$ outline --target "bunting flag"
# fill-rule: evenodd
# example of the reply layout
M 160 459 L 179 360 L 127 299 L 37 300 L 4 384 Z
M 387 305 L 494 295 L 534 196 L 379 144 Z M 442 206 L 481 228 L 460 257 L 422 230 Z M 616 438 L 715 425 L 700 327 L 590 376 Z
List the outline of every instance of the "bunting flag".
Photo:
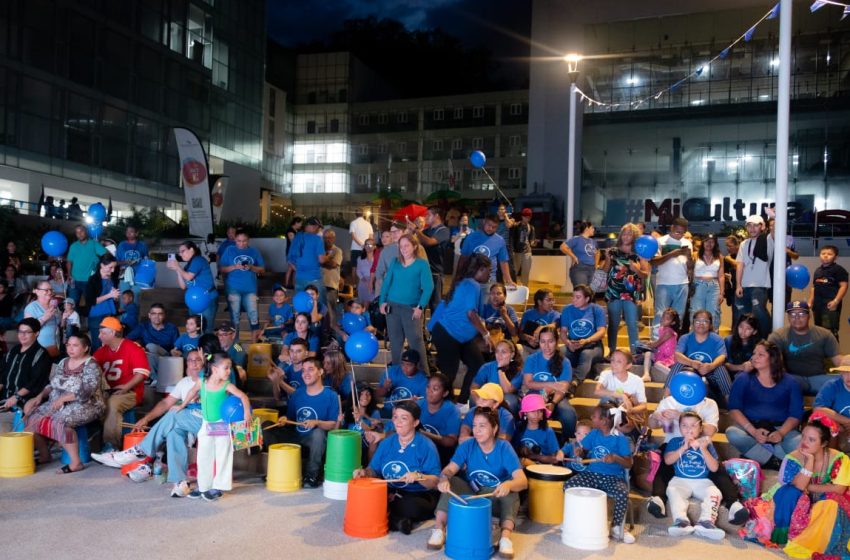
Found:
M 810 9 L 811 12 L 814 12 L 825 6 L 828 3 L 823 0 L 815 0 L 811 6 Z
M 752 38 L 755 32 L 756 28 L 755 24 L 754 26 L 747 30 L 745 33 L 743 37 L 745 42 L 749 42 Z
M 769 20 L 774 19 L 779 16 L 780 7 L 780 3 L 777 2 L 768 15 L 767 19 Z

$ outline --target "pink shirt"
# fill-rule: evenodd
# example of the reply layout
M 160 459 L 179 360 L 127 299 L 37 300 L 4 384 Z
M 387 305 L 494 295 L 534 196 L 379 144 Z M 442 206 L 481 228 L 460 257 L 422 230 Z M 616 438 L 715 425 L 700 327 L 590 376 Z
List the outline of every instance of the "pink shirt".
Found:
M 672 366 L 675 360 L 675 350 L 677 343 L 677 333 L 670 327 L 661 327 L 659 330 L 659 338 L 662 338 L 669 333 L 669 334 L 673 335 L 669 338 L 656 349 L 655 356 L 655 362 L 668 367 Z

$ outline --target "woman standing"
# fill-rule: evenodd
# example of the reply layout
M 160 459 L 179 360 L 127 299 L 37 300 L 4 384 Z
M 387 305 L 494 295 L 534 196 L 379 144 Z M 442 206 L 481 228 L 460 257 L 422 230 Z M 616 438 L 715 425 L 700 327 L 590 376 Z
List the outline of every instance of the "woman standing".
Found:
M 376 245 L 374 239 L 370 238 L 363 243 L 364 250 L 360 255 L 356 262 L 356 274 L 358 279 L 357 292 L 357 299 L 364 307 L 368 307 L 370 303 L 374 300 L 375 295 L 373 289 L 374 283 L 374 279 L 372 275 L 372 269 L 377 257 L 376 254 Z
M 387 318 L 387 325 L 393 364 L 399 364 L 404 346 L 404 341 L 407 340 L 409 348 L 418 351 L 420 358 L 419 368 L 428 375 L 429 369 L 423 335 L 422 317 L 424 308 L 428 305 L 433 289 L 433 281 L 427 260 L 416 257 L 420 245 L 417 238 L 409 234 L 403 234 L 398 242 L 399 256 L 390 266 L 381 287 L 380 300 L 380 310 Z
M 728 373 L 725 367 L 726 357 L 726 349 L 724 341 L 719 335 L 713 332 L 712 314 L 705 310 L 699 310 L 694 313 L 693 330 L 679 338 L 677 343 L 675 355 L 676 360 L 665 383 L 665 390 L 674 375 L 685 368 L 689 368 L 706 379 L 712 392 L 712 396 L 723 409 L 730 392 L 732 384 Z
M 720 306 L 724 296 L 722 288 L 725 282 L 724 269 L 724 262 L 719 249 L 717 239 L 713 234 L 709 234 L 703 240 L 698 250 L 694 266 L 693 279 L 695 290 L 690 300 L 691 318 L 692 323 L 696 310 L 704 309 L 712 313 L 713 323 L 719 329 L 721 319 Z
M 626 321 L 630 348 L 633 353 L 638 340 L 639 300 L 643 291 L 644 282 L 649 274 L 649 263 L 634 252 L 634 243 L 639 235 L 639 230 L 634 224 L 628 223 L 622 227 L 615 247 L 606 251 L 603 269 L 608 273 L 608 281 L 605 295 L 608 311 L 608 336 L 609 352 L 616 350 L 618 332 L 621 319 Z
M 97 362 L 90 357 L 91 341 L 85 334 L 73 334 L 66 343 L 67 357 L 54 366 L 48 387 L 25 404 L 26 431 L 35 433 L 35 446 L 39 453 L 39 463 L 44 464 L 50 461 L 47 439 L 54 440 L 60 443 L 70 459 L 70 463 L 59 470 L 60 475 L 82 470 L 84 466 L 80 460 L 76 428 L 101 417 L 105 411 L 106 407 L 102 390 L 101 369 Z
M 92 302 L 88 315 L 88 323 L 92 345 L 92 350 L 97 350 L 101 345 L 98 335 L 101 321 L 104 317 L 117 315 L 120 292 L 118 288 L 117 267 L 117 260 L 109 253 L 103 255 L 86 285 L 85 302 Z
M 210 299 L 208 306 L 201 314 L 203 321 L 203 333 L 209 333 L 213 332 L 215 316 L 217 311 L 217 294 L 209 261 L 201 255 L 200 250 L 194 242 L 188 240 L 180 245 L 178 252 L 182 261 L 186 262 L 186 267 L 181 269 L 179 263 L 174 259 L 167 261 L 167 267 L 175 271 L 180 288 L 185 290 L 194 286 L 202 288 Z
M 50 264 L 49 273 L 49 279 L 50 285 L 53 290 L 54 294 L 60 297 L 65 298 L 68 292 L 68 286 L 67 279 L 65 278 L 60 264 L 54 262 Z
M 38 338 L 38 342 L 48 353 L 53 358 L 59 357 L 59 326 L 62 312 L 58 307 L 58 301 L 53 299 L 54 293 L 48 280 L 41 280 L 33 291 L 37 298 L 27 305 L 24 311 L 24 318 L 32 317 L 39 321 L 41 328 Z
M 607 330 L 607 320 L 605 312 L 601 306 L 592 302 L 593 293 L 588 285 L 580 284 L 574 286 L 572 297 L 573 303 L 563 308 L 560 318 L 560 334 L 561 340 L 565 345 L 565 354 L 573 369 L 573 382 L 574 388 L 586 379 L 594 360 L 603 357 L 604 353 L 602 342 Z
M 560 245 L 561 252 L 571 258 L 572 262 L 568 272 L 573 287 L 580 285 L 590 285 L 595 270 L 597 251 L 596 241 L 592 238 L 595 232 L 594 225 L 588 221 L 583 221 L 578 223 L 576 230 L 578 234 Z

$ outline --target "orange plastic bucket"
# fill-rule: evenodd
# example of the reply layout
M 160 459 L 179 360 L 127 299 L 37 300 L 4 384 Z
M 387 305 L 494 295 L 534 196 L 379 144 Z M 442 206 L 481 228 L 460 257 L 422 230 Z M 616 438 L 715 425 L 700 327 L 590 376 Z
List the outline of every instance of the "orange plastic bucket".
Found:
M 147 432 L 131 432 L 124 435 L 123 444 L 123 450 L 129 449 L 131 447 L 141 443 L 147 434 Z M 146 459 L 134 462 L 121 467 L 121 473 L 125 476 L 142 464 L 151 462 L 151 458 L 146 458 Z
M 348 492 L 343 529 L 347 535 L 360 538 L 378 538 L 388 535 L 387 484 L 375 478 L 359 478 L 348 481 Z

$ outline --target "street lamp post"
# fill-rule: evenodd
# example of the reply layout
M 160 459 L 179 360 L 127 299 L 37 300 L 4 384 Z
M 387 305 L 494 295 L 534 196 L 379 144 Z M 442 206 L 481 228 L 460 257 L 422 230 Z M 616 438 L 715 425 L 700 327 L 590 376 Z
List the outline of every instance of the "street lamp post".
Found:
M 569 146 L 568 161 L 568 172 L 566 204 L 566 239 L 573 237 L 573 225 L 575 218 L 575 182 L 576 150 L 576 136 L 578 96 L 576 82 L 578 75 L 578 65 L 582 58 L 580 55 L 572 53 L 565 56 L 564 60 L 568 65 L 568 74 L 570 79 L 569 108 L 569 125 L 568 142 Z

